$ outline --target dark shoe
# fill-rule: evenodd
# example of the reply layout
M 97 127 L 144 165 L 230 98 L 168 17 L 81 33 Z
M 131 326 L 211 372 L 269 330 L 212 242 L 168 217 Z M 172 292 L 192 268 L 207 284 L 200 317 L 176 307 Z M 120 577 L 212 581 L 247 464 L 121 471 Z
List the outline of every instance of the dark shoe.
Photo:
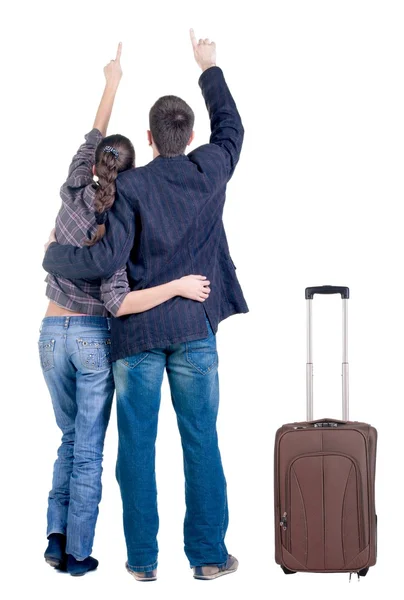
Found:
M 236 558 L 228 554 L 228 558 L 225 564 L 221 566 L 215 565 L 208 565 L 195 567 L 193 568 L 194 574 L 194 579 L 209 580 L 214 579 L 222 576 L 228 574 L 235 572 L 237 569 L 239 564 Z
M 67 571 L 70 575 L 75 576 L 83 576 L 88 572 L 97 569 L 99 563 L 96 559 L 92 557 L 88 557 L 82 561 L 76 560 L 70 553 L 67 557 Z
M 46 562 L 53 567 L 57 569 L 63 569 L 64 564 L 65 560 L 66 536 L 62 534 L 58 533 L 54 533 L 49 535 L 48 539 L 49 541 L 47 549 L 45 550 L 44 557 Z
M 127 571 L 138 581 L 145 582 L 152 581 L 156 581 L 157 579 L 157 569 L 151 570 L 153 571 L 141 572 L 137 572 L 133 571 L 128 567 L 128 563 L 126 563 L 125 566 Z

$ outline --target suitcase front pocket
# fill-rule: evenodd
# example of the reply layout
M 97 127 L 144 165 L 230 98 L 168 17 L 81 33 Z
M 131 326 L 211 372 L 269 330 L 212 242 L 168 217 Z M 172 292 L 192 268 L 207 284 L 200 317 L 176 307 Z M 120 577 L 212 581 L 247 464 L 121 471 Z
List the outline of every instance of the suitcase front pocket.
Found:
M 292 461 L 288 467 L 285 485 L 285 507 L 281 514 L 282 543 L 286 550 L 309 570 L 341 570 L 365 547 L 364 530 L 364 511 L 360 467 L 353 458 L 345 454 L 320 452 L 301 455 Z

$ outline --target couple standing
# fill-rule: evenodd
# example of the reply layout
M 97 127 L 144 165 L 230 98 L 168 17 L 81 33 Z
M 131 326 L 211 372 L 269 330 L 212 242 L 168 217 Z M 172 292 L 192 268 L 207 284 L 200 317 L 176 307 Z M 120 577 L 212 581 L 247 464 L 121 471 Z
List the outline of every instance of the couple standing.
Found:
M 211 142 L 184 154 L 193 137 L 194 114 L 191 108 L 177 96 L 163 96 L 151 107 L 148 136 L 154 159 L 146 166 L 135 168 L 135 149 L 126 137 L 119 135 L 105 136 L 122 71 L 120 65 L 121 44 L 115 60 L 105 67 L 106 85 L 93 127 L 70 166 L 68 178 L 61 190 L 62 204 L 43 264 L 47 274 L 47 293 L 50 303 L 42 325 L 39 345 L 42 368 L 51 396 L 57 422 L 63 434 L 54 469 L 52 489 L 49 495 L 46 562 L 77 576 L 95 569 L 99 563 L 90 556 L 101 493 L 102 452 L 115 386 L 116 390 L 119 443 L 116 473 L 122 495 L 124 527 L 128 557 L 126 568 L 140 582 L 157 579 L 158 531 L 157 495 L 155 473 L 155 447 L 162 380 L 166 369 L 183 448 L 186 501 L 184 529 L 185 552 L 197 579 L 212 579 L 236 570 L 239 562 L 227 552 L 224 540 L 228 523 L 226 484 L 217 440 L 216 423 L 219 402 L 218 361 L 215 335 L 219 322 L 231 315 L 248 311 L 231 259 L 222 220 L 226 186 L 238 162 L 243 139 L 243 128 L 238 111 L 216 60 L 216 46 L 207 39 L 197 41 L 191 29 L 191 38 L 195 59 L 203 71 L 199 82 L 211 120 Z

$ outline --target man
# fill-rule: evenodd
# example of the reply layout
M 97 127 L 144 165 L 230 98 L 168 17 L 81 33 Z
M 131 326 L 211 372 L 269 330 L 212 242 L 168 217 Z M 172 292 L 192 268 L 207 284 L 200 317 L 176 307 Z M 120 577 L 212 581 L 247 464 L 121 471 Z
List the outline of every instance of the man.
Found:
M 78 248 L 51 243 L 43 263 L 45 270 L 73 279 L 105 278 L 126 264 L 132 290 L 143 289 L 189 273 L 204 273 L 211 282 L 212 292 L 204 304 L 177 297 L 152 310 L 112 320 L 112 355 L 116 388 L 119 437 L 117 476 L 122 495 L 124 526 L 128 555 L 127 569 L 138 581 L 156 580 L 158 518 L 155 473 L 155 445 L 162 380 L 166 369 L 182 441 L 186 487 L 186 513 L 184 525 L 185 552 L 197 579 L 211 579 L 236 571 L 239 562 L 227 552 L 224 541 L 228 520 L 226 485 L 217 439 L 216 422 L 219 402 L 218 365 L 215 334 L 220 321 L 233 314 L 248 311 L 229 252 L 222 219 L 226 187 L 239 159 L 244 133 L 239 114 L 220 69 L 216 65 L 216 46 L 207 39 L 197 41 L 191 29 L 191 37 L 195 58 L 203 72 L 199 81 L 210 116 L 212 132 L 210 142 L 185 155 L 186 146 L 192 143 L 194 116 L 189 106 L 177 96 L 166 96 L 159 99 L 151 109 L 149 139 L 154 159 L 147 165 L 120 175 L 117 180 L 117 198 L 109 212 L 105 237 L 93 247 Z

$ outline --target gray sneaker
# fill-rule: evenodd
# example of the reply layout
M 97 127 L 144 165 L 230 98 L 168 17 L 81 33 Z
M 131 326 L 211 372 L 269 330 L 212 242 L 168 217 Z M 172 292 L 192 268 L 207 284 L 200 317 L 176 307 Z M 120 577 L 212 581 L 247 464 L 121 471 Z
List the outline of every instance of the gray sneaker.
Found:
M 193 568 L 194 574 L 194 579 L 209 580 L 213 579 L 235 572 L 237 569 L 239 564 L 237 559 L 229 554 L 228 558 L 225 564 L 219 567 L 218 565 L 208 565 L 195 567 Z
M 138 581 L 144 582 L 155 581 L 157 580 L 157 569 L 151 570 L 153 571 L 141 572 L 137 572 L 133 571 L 128 567 L 128 563 L 126 563 L 125 566 L 127 571 Z

